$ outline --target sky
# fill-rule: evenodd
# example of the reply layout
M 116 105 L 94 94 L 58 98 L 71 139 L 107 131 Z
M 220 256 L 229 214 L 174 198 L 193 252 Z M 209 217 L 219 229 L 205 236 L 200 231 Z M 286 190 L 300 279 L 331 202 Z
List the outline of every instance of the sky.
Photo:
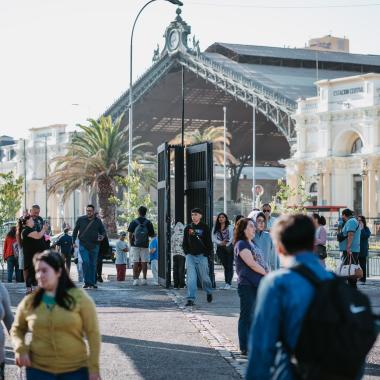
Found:
M 147 0 L 0 0 L 0 106 L 1 112 L 0 135 L 6 134 L 18 138 L 27 136 L 27 129 L 61 123 L 72 126 L 79 122 L 83 124 L 88 117 L 98 118 L 129 86 L 129 44 L 131 29 L 135 16 Z M 182 17 L 191 27 L 203 50 L 215 42 L 224 42 L 271 46 L 304 47 L 309 39 L 330 34 L 340 37 L 346 36 L 350 41 L 350 52 L 380 55 L 380 22 L 380 0 L 184 0 Z M 175 17 L 175 6 L 163 0 L 158 0 L 147 7 L 140 16 L 135 30 L 133 56 L 133 69 L 135 78 L 148 69 L 152 61 L 153 51 L 158 43 L 162 49 L 164 42 L 163 35 L 166 28 Z

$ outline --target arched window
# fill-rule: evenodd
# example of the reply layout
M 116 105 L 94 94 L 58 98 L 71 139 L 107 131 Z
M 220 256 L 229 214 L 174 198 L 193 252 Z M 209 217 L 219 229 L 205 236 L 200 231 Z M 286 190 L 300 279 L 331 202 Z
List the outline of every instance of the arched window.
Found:
M 362 152 L 363 144 L 361 138 L 357 138 L 354 142 L 351 149 L 351 154 L 355 154 L 360 153 Z
M 309 192 L 312 193 L 317 193 L 318 191 L 318 187 L 316 182 L 315 182 L 311 184 Z

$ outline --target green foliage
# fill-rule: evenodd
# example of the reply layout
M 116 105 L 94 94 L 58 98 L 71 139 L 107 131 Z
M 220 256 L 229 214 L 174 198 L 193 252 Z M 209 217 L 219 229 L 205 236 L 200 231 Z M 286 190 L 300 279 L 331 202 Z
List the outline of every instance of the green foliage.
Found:
M 278 181 L 278 190 L 271 203 L 272 211 L 278 214 L 301 213 L 306 213 L 305 204 L 310 201 L 310 195 L 307 193 L 304 179 L 301 175 L 298 179 L 297 184 L 295 188 L 287 184 L 284 180 L 280 179 Z
M 8 221 L 12 221 L 16 219 L 17 212 L 20 210 L 22 202 L 22 194 L 23 178 L 21 177 L 16 178 L 12 171 L 7 173 L 0 173 L 0 226 L 4 223 Z
M 111 204 L 115 204 L 118 208 L 118 221 L 120 225 L 124 226 L 132 220 L 138 217 L 138 208 L 143 205 L 148 208 L 148 215 L 147 217 L 153 221 L 156 220 L 155 213 L 155 207 L 151 199 L 149 192 L 153 171 L 146 169 L 141 165 L 133 161 L 133 174 L 122 177 L 116 177 L 116 183 L 124 188 L 123 201 L 114 196 L 109 199 Z

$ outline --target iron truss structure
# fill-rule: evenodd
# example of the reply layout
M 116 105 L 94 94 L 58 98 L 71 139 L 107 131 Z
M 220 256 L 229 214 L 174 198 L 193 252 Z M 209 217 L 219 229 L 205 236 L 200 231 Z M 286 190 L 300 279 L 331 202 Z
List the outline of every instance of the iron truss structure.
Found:
M 295 121 L 292 117 L 296 110 L 297 106 L 296 102 L 249 78 L 225 68 L 202 54 L 197 54 L 193 51 L 186 52 L 178 52 L 174 55 L 166 54 L 146 71 L 133 85 L 133 102 L 136 102 L 146 93 L 163 77 L 174 67 L 182 66 L 222 90 L 249 106 L 256 107 L 256 110 L 266 116 L 268 120 L 272 121 L 279 131 L 284 135 L 291 146 L 295 143 L 296 139 Z M 111 115 L 114 119 L 119 117 L 124 113 L 128 111 L 129 105 L 129 89 L 122 94 L 118 100 L 105 111 L 104 115 Z

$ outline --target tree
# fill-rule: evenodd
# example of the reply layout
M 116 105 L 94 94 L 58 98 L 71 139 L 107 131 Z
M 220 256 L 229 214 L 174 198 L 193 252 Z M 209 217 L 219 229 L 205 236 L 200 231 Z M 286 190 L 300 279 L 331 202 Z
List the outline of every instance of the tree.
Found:
M 141 181 L 141 179 L 147 176 L 151 176 L 152 172 L 146 169 L 141 165 L 136 162 L 133 162 L 133 174 L 122 177 L 117 177 L 116 180 L 117 184 L 121 186 L 125 189 L 124 195 L 121 199 L 114 196 L 110 198 L 110 202 L 118 207 L 120 214 L 118 217 L 119 224 L 124 224 L 133 219 L 138 218 L 138 208 L 143 205 L 148 208 L 151 215 L 154 209 L 154 205 L 149 194 L 150 182 L 149 180 Z
M 213 143 L 213 162 L 220 165 L 224 163 L 224 127 L 222 126 L 215 127 L 211 126 L 202 131 L 199 129 L 189 132 L 185 132 L 184 137 L 184 141 L 185 145 L 195 144 L 209 141 Z M 226 132 L 226 139 L 227 153 L 226 155 L 228 163 L 236 163 L 238 162 L 235 157 L 231 153 L 229 148 L 232 136 L 230 132 Z M 182 135 L 178 134 L 174 139 L 170 141 L 170 144 L 181 144 Z
M 0 173 L 0 227 L 6 222 L 15 220 L 18 211 L 20 210 L 22 202 L 22 192 L 23 178 L 21 177 L 15 178 L 13 171 L 6 173 Z
M 113 122 L 112 117 L 102 117 L 98 120 L 88 119 L 89 126 L 77 125 L 82 131 L 74 135 L 66 154 L 53 159 L 55 166 L 51 174 L 48 178 L 49 193 L 53 193 L 63 188 L 63 201 L 76 189 L 88 186 L 96 192 L 102 219 L 109 233 L 117 233 L 115 205 L 109 201 L 116 193 L 116 178 L 127 175 L 128 171 L 128 128 L 121 128 L 121 118 Z M 134 157 L 138 158 L 143 156 L 141 149 L 150 145 L 149 143 L 138 143 L 141 137 L 135 137 L 133 147 Z
M 251 156 L 249 155 L 243 154 L 245 155 L 240 156 L 238 161 L 237 159 L 236 162 L 231 162 L 230 165 L 231 190 L 231 200 L 235 201 L 236 202 L 238 198 L 238 186 L 242 171 L 244 167 L 251 158 Z
M 306 211 L 305 204 L 310 201 L 310 196 L 307 192 L 305 188 L 306 187 L 304 178 L 301 175 L 297 180 L 297 184 L 295 188 L 285 183 L 283 179 L 278 179 L 278 190 L 271 203 L 272 211 L 276 213 L 282 214 L 297 213 L 303 213 Z

